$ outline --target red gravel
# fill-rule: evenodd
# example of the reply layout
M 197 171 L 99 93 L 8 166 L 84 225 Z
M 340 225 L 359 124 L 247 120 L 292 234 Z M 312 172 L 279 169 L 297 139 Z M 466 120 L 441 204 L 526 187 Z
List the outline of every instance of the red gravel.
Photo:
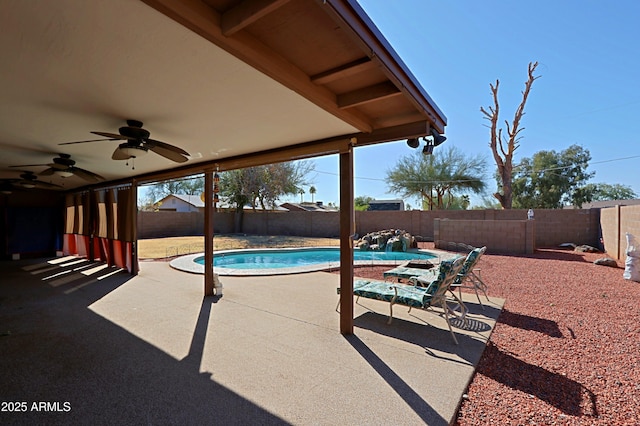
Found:
M 528 256 L 516 256 L 484 254 L 479 263 L 484 281 L 489 285 L 489 295 L 506 299 L 503 310 L 468 390 L 468 398 L 462 402 L 455 425 L 459 426 L 493 424 L 508 425 L 640 425 L 640 283 L 623 279 L 624 263 L 618 262 L 619 268 L 594 265 L 593 261 L 606 255 L 543 248 Z M 356 268 L 356 275 L 382 279 L 382 272 L 388 268 L 369 268 Z M 426 248 L 433 248 L 432 243 L 421 243 Z

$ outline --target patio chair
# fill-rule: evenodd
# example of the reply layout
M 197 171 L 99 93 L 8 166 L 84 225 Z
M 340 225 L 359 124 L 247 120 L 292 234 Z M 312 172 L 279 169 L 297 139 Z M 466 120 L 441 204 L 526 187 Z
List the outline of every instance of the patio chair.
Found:
M 480 258 L 486 252 L 486 246 L 473 249 L 468 255 L 458 276 L 452 284 L 450 290 L 454 291 L 457 287 L 459 296 L 462 300 L 461 289 L 470 289 L 474 291 L 481 307 L 484 311 L 484 307 L 482 303 L 478 292 L 479 290 L 483 292 L 488 302 L 490 302 L 486 291 L 488 287 L 481 279 L 481 269 L 475 268 Z
M 396 277 L 399 283 L 403 279 L 408 279 L 414 276 L 422 275 L 427 272 L 433 274 L 435 279 L 435 273 L 438 271 L 439 259 L 435 261 L 430 260 L 424 261 L 409 260 L 383 273 L 385 280 Z
M 390 310 L 389 318 L 387 323 L 391 324 L 393 317 L 393 305 L 401 305 L 409 307 L 409 313 L 413 307 L 426 310 L 434 307 L 442 309 L 450 332 L 455 343 L 458 344 L 449 320 L 449 314 L 457 316 L 454 310 L 448 306 L 447 293 L 451 284 L 463 266 L 464 257 L 458 257 L 453 259 L 442 260 L 438 269 L 437 277 L 426 286 L 399 284 L 376 280 L 355 280 L 354 285 L 354 293 L 357 297 L 356 303 L 360 297 L 389 302 Z M 463 310 L 462 318 L 465 322 L 464 313 L 464 305 L 460 305 Z M 454 294 L 455 301 L 461 303 Z
M 478 291 L 482 291 L 487 299 L 487 301 L 490 301 L 486 292 L 488 286 L 481 280 L 481 270 L 476 266 L 480 258 L 486 251 L 486 246 L 479 248 L 475 248 L 468 253 L 463 264 L 462 268 L 454 280 L 449 289 L 452 294 L 458 288 L 458 295 L 457 300 L 462 300 L 461 288 L 474 290 L 479 302 L 480 306 L 484 310 Z M 415 275 L 415 277 L 411 277 L 413 284 L 425 286 L 436 278 L 433 270 L 426 270 L 424 273 Z M 392 271 L 387 271 L 385 276 Z

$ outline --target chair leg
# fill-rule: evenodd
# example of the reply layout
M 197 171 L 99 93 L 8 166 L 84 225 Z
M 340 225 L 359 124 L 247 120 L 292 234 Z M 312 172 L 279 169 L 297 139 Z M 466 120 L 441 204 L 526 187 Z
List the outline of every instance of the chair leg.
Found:
M 446 301 L 447 300 L 443 301 L 443 307 L 445 315 L 445 319 L 449 328 L 449 330 L 451 334 L 456 345 L 458 345 L 459 344 L 457 339 L 452 329 L 450 322 L 448 313 L 449 309 L 447 305 L 446 306 Z
M 483 311 L 485 309 L 484 306 L 481 301 L 480 298 L 478 291 L 478 289 L 475 284 L 475 281 L 474 284 L 474 291 L 478 300 L 479 303 Z
M 474 279 L 474 285 L 483 292 L 488 302 L 490 302 L 490 300 L 488 296 L 486 291 L 488 287 L 482 280 L 481 278 L 480 269 L 478 269 L 477 275 L 474 271 L 470 271 Z

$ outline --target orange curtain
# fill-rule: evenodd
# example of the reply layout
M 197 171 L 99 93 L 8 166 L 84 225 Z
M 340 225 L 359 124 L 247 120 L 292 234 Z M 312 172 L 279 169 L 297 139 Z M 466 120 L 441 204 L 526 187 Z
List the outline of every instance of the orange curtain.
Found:
M 136 192 L 133 185 L 125 185 L 114 188 L 108 188 L 67 195 L 65 205 L 65 232 L 63 242 L 63 251 L 65 255 L 75 255 L 87 257 L 92 260 L 99 259 L 111 266 L 115 265 L 132 273 L 137 272 L 137 260 L 134 255 L 135 229 L 137 217 L 135 208 L 137 203 L 135 199 Z

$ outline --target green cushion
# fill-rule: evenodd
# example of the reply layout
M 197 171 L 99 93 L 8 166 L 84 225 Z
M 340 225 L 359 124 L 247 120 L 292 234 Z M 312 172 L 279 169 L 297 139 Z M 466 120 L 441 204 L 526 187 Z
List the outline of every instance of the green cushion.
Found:
M 357 280 L 354 283 L 354 294 L 357 296 L 390 302 L 418 308 L 422 308 L 429 300 L 431 296 L 424 291 L 426 289 L 417 288 L 410 286 L 392 284 L 381 281 Z M 393 288 L 397 289 L 397 299 L 396 292 Z
M 485 247 L 477 248 L 473 250 L 468 254 L 458 275 L 452 284 L 460 284 L 469 271 L 471 271 L 477 262 L 480 256 L 484 251 Z

